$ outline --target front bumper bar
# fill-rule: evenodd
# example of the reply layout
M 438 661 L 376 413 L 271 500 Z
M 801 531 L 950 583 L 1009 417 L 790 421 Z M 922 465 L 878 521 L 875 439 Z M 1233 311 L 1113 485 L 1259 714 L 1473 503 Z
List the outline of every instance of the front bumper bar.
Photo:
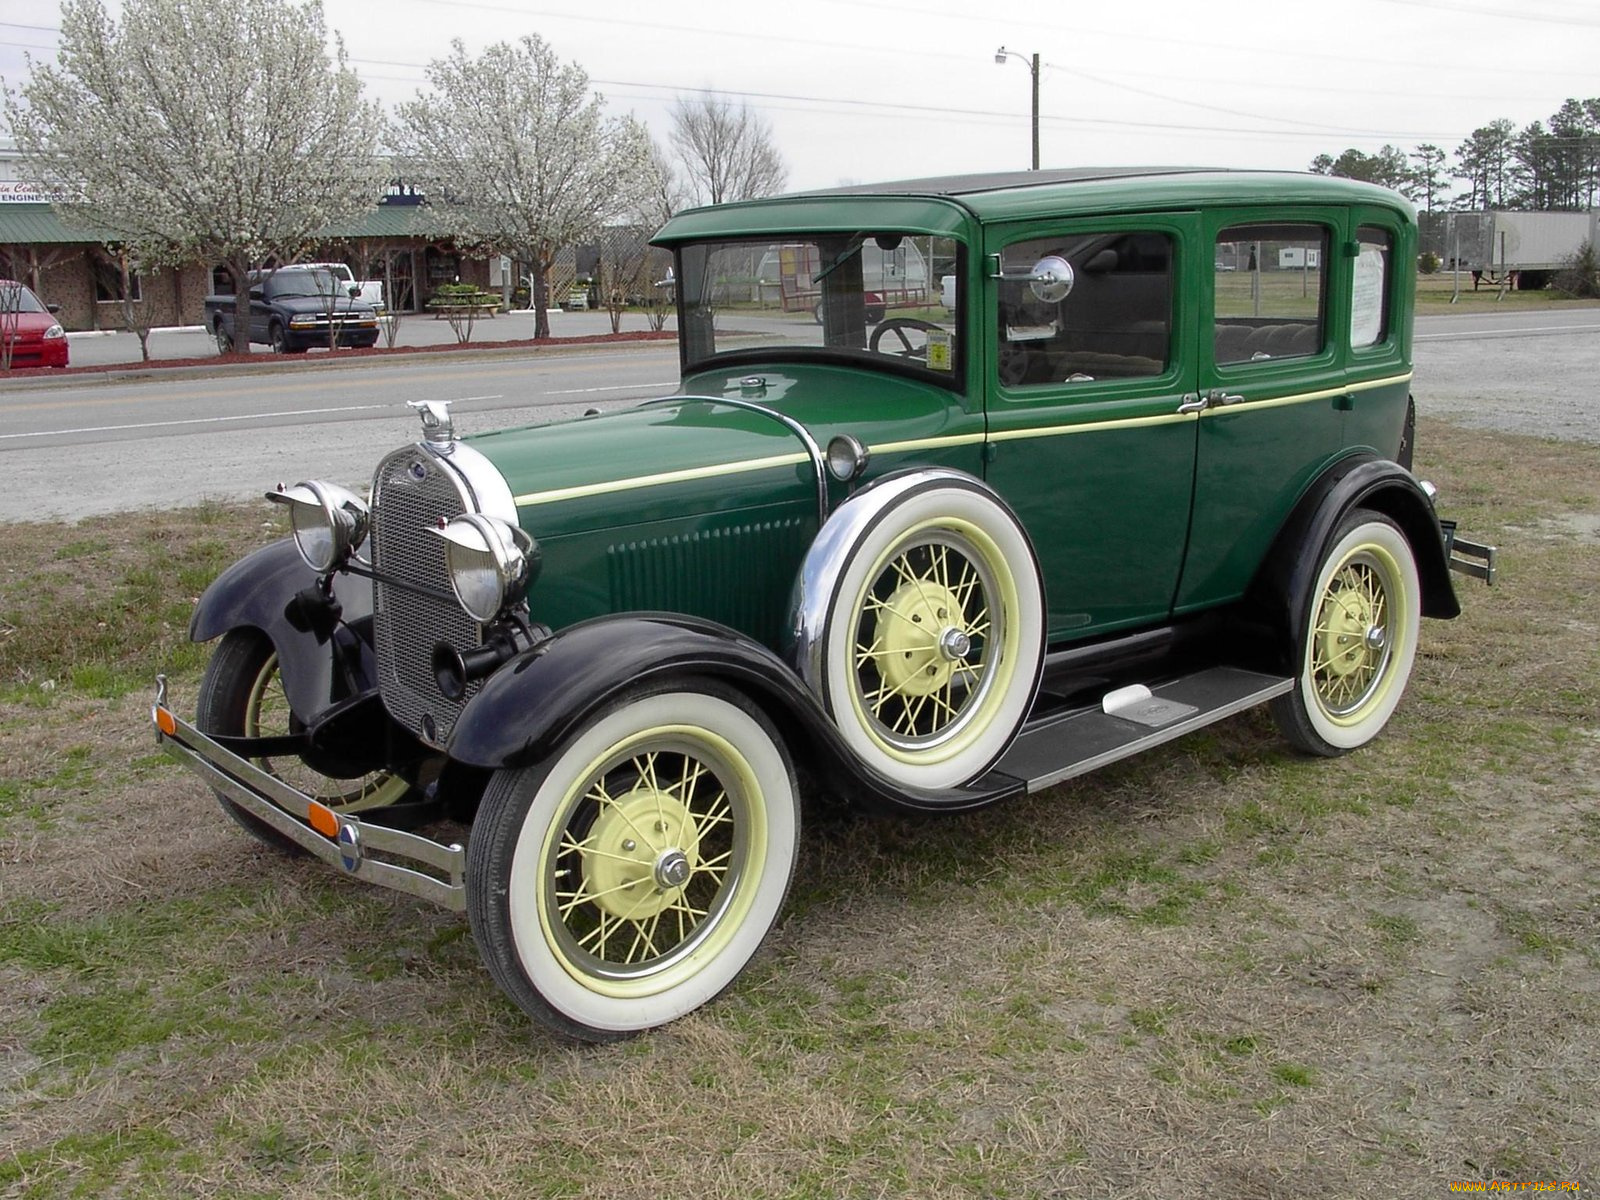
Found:
M 465 850 L 461 844 L 447 844 L 338 813 L 225 748 L 173 714 L 167 706 L 165 676 L 157 676 L 157 695 L 150 714 L 161 746 L 169 754 L 196 772 L 212 789 L 267 826 L 315 856 L 357 878 L 442 905 L 456 912 L 465 911 Z M 430 868 L 434 874 L 388 859 L 406 860 Z

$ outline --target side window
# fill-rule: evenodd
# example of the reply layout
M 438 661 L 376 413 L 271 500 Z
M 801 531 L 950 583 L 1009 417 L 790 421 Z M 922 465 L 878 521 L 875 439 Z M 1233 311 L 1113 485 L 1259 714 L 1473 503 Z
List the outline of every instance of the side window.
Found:
M 1173 241 L 1168 234 L 1160 232 L 1076 233 L 1015 243 L 1002 252 L 998 331 L 1000 380 L 1008 386 L 1055 385 L 1162 375 L 1169 364 L 1173 297 Z M 1046 260 L 1063 260 L 1070 270 L 1071 288 L 1027 281 Z
M 1358 229 L 1358 253 L 1355 261 L 1351 305 L 1351 348 L 1357 349 L 1376 345 L 1386 340 L 1389 332 L 1389 284 L 1393 239 L 1389 230 L 1364 225 Z
M 1225 228 L 1216 239 L 1214 263 L 1215 361 L 1220 365 L 1312 355 L 1322 350 L 1325 338 L 1325 287 L 1328 235 L 1324 227 L 1306 224 L 1268 224 Z

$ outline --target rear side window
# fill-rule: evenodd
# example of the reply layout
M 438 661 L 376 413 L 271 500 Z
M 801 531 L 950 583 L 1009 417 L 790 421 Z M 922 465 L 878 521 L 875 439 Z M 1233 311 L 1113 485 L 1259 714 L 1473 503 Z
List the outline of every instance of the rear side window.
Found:
M 1357 349 L 1376 345 L 1386 340 L 1389 333 L 1389 281 L 1391 268 L 1393 239 L 1389 230 L 1364 225 L 1358 229 L 1358 252 L 1355 262 L 1351 306 L 1351 348 Z
M 1227 228 L 1219 234 L 1214 250 L 1215 361 L 1220 365 L 1315 355 L 1323 348 L 1325 337 L 1325 289 L 1328 237 L 1325 227 L 1307 224 L 1265 224 Z
M 1009 386 L 1054 385 L 1157 376 L 1166 372 L 1170 356 L 1174 253 L 1172 239 L 1166 232 L 1078 232 L 1014 243 L 1003 250 L 998 325 L 1000 381 Z M 1070 280 L 1070 287 L 1052 288 L 1027 281 L 1045 264 L 1062 264 L 1054 269 Z

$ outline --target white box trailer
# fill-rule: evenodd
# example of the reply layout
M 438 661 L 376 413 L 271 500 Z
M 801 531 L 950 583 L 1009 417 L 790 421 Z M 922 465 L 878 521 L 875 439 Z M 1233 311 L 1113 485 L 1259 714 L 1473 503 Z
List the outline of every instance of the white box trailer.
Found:
M 1446 214 L 1445 257 L 1462 269 L 1497 282 L 1516 273 L 1519 288 L 1538 289 L 1577 252 L 1585 241 L 1594 239 L 1597 210 L 1586 212 L 1526 212 L 1492 210 L 1484 212 Z

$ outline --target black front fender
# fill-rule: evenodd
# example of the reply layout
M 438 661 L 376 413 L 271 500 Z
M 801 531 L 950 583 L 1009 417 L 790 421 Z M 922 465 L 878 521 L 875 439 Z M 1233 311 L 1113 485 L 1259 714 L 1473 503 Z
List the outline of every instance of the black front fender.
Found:
M 446 753 L 453 762 L 484 769 L 519 768 L 548 756 L 611 700 L 639 684 L 662 678 L 713 678 L 727 682 L 749 696 L 816 756 L 812 765 L 849 781 L 861 797 L 897 810 L 953 812 L 976 807 L 1021 790 L 1021 782 L 994 773 L 966 787 L 926 793 L 907 792 L 884 781 L 855 759 L 791 667 L 767 647 L 725 626 L 681 614 L 647 613 L 602 617 L 570 627 L 502 666 L 470 701 L 453 727 Z
M 332 586 L 338 614 L 314 598 L 320 577 L 301 558 L 291 539 L 281 539 L 254 552 L 227 568 L 203 593 L 191 618 L 190 637 L 195 642 L 209 641 L 235 629 L 249 627 L 265 633 L 278 652 L 280 677 L 292 710 L 306 722 L 330 706 L 373 688 L 376 676 L 371 645 L 373 599 L 370 579 L 341 573 Z

